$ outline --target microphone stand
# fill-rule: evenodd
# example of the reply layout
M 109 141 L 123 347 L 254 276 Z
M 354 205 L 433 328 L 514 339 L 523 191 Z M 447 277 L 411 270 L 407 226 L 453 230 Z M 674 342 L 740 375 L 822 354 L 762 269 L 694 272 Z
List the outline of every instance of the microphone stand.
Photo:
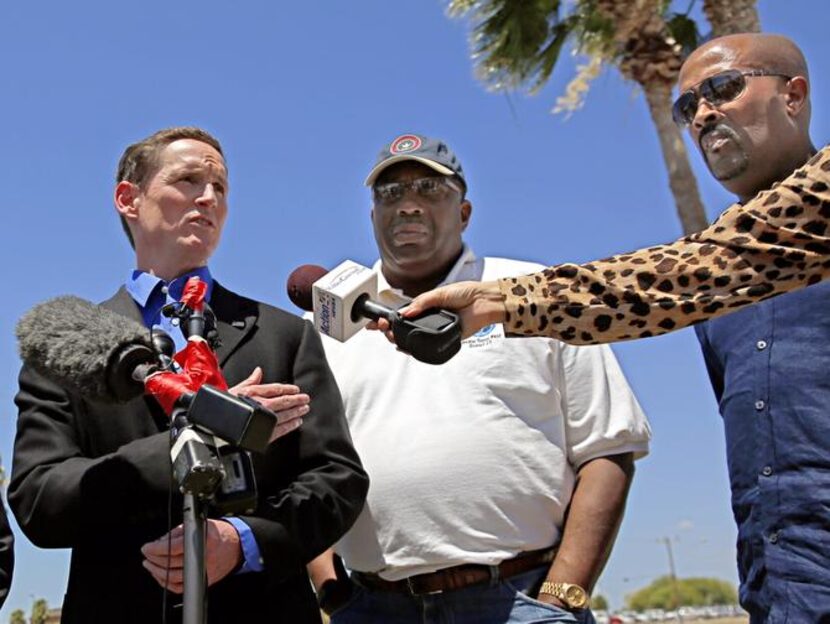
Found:
M 193 430 L 187 417 L 187 408 L 181 407 L 174 412 L 173 419 L 176 426 L 174 430 L 174 453 L 177 446 L 181 448 L 173 463 L 176 479 L 183 494 L 183 505 L 182 509 L 184 542 L 183 624 L 204 624 L 206 615 L 206 593 L 207 581 L 205 560 L 207 501 L 213 494 L 224 476 L 224 472 L 210 447 L 200 435 Z
M 197 496 L 192 493 L 185 493 L 183 505 L 184 545 L 184 577 L 183 624 L 203 624 L 206 620 L 206 588 L 207 584 L 205 560 L 206 520 L 206 509 Z
M 213 381 L 202 381 L 198 389 L 193 388 L 178 395 L 171 409 L 171 454 L 174 476 L 183 497 L 184 567 L 183 624 L 204 624 L 206 620 L 207 580 L 205 560 L 207 512 L 209 503 L 217 505 L 231 513 L 250 512 L 256 507 L 256 489 L 252 463 L 248 451 L 264 451 L 270 441 L 270 435 L 276 423 L 276 416 L 252 399 L 232 396 L 225 390 L 211 386 L 217 375 L 222 385 L 227 385 L 217 369 L 207 376 Z M 184 305 L 162 310 L 165 315 L 179 318 L 184 336 L 190 340 L 193 336 L 204 340 L 210 352 L 218 341 L 214 316 L 205 302 L 196 295 L 193 307 Z M 228 472 L 237 475 L 230 484 L 224 482 Z M 158 392 L 166 395 L 168 391 L 158 388 Z
M 177 407 L 171 416 L 174 444 L 171 453 L 174 458 L 174 472 L 183 497 L 184 568 L 182 624 L 206 624 L 207 582 L 205 559 L 207 512 L 207 502 L 215 492 L 225 475 L 223 468 L 204 436 L 193 429 L 189 416 L 190 404 Z M 202 311 L 191 310 L 189 317 L 184 319 L 186 336 L 205 337 L 205 319 Z

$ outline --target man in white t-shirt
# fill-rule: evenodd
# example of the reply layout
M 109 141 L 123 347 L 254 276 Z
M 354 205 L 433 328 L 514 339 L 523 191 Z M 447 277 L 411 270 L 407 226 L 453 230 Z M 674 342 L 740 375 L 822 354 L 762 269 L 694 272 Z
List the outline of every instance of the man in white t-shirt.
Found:
M 371 480 L 366 506 L 354 526 L 333 548 L 308 565 L 322 607 L 337 624 L 452 622 L 456 623 L 585 622 L 593 619 L 588 606 L 590 592 L 609 554 L 620 523 L 636 459 L 648 453 L 649 426 L 608 347 L 573 347 L 548 338 L 507 339 L 501 325 L 492 325 L 463 342 L 461 351 L 445 365 L 431 366 L 390 349 L 382 333 L 362 331 L 344 345 L 324 338 L 325 351 L 342 393 L 353 439 Z M 393 307 L 440 284 L 464 280 L 486 280 L 540 270 L 540 265 L 497 258 L 478 258 L 461 239 L 472 212 L 461 164 L 444 142 L 409 133 L 385 146 L 366 181 L 373 194 L 372 222 L 381 258 L 377 265 L 380 299 Z

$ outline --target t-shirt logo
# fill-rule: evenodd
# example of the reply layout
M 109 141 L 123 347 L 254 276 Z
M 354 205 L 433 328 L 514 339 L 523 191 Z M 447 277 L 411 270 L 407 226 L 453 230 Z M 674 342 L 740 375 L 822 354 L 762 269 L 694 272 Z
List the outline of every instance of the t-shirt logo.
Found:
M 486 326 L 470 337 L 462 341 L 462 346 L 468 348 L 473 349 L 490 346 L 504 339 L 505 335 L 503 325 L 499 323 Z
M 402 135 L 393 141 L 390 147 L 390 153 L 395 154 L 404 153 L 416 150 L 421 147 L 422 143 L 421 139 L 415 135 Z
M 474 337 L 478 338 L 482 338 L 493 332 L 496 325 L 492 324 L 484 327 L 474 334 Z

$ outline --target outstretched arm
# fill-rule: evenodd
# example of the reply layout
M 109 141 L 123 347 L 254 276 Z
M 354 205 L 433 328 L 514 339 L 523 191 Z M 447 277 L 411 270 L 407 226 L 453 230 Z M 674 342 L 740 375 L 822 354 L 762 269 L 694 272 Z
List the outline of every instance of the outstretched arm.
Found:
M 551 336 L 573 344 L 594 344 L 641 338 L 667 333 L 768 298 L 816 283 L 830 276 L 830 148 L 826 147 L 782 182 L 743 205 L 733 204 L 708 229 L 665 245 L 660 245 L 580 265 L 564 263 L 531 275 L 481 283 L 461 282 L 421 294 L 403 314 L 412 317 L 431 307 L 442 307 L 460 312 L 465 336 L 490 323 L 503 321 L 507 331 L 514 334 Z

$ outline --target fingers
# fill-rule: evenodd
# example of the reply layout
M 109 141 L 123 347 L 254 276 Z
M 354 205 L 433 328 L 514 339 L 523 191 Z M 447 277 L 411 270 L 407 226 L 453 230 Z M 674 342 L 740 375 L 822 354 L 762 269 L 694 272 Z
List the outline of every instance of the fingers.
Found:
M 246 386 L 240 389 L 235 393 L 239 396 L 248 396 L 252 398 L 262 397 L 269 398 L 283 396 L 288 396 L 300 394 L 300 390 L 298 386 L 290 384 L 274 383 L 269 383 L 263 384 L 259 383 Z
M 309 411 L 309 406 L 305 406 L 296 409 L 303 410 L 301 415 L 295 416 L 277 424 L 272 431 L 269 442 L 273 442 L 279 438 L 299 428 L 303 422 L 302 416 Z
M 183 593 L 183 587 L 184 573 L 183 568 L 169 568 L 160 566 L 147 560 L 143 560 L 142 565 L 151 575 L 158 584 L 168 590 L 179 595 Z
M 228 391 L 235 395 L 234 389 L 240 388 L 261 383 L 263 377 L 263 373 L 261 367 L 257 366 L 247 378 Z
M 277 412 L 294 408 L 304 405 L 308 405 L 310 399 L 309 395 L 301 392 L 299 387 L 293 384 L 273 383 L 260 383 L 262 379 L 262 371 L 258 366 L 249 378 L 228 390 L 232 395 L 250 397 L 272 411 Z M 256 379 L 256 383 L 251 382 Z
M 183 555 L 184 549 L 183 526 L 179 525 L 168 533 L 153 541 L 142 546 L 141 551 L 146 558 L 160 561 L 169 557 L 179 557 Z
M 270 437 L 271 442 L 295 430 L 301 426 L 303 417 L 310 412 L 310 395 L 301 392 L 299 387 L 293 384 L 273 383 L 262 384 L 263 373 L 261 367 L 256 367 L 249 377 L 229 390 L 231 394 L 248 397 L 255 400 L 264 407 L 277 415 L 277 421 Z
M 246 384 L 247 380 L 227 390 L 232 394 L 239 396 L 246 396 L 260 401 L 263 399 L 301 394 L 298 386 L 292 384 L 272 383 L 256 383 Z M 259 376 L 261 382 L 261 372 Z
M 184 549 L 183 528 L 180 524 L 169 533 L 152 542 L 143 545 L 141 551 L 145 558 L 141 565 L 151 574 L 158 584 L 172 592 L 179 594 L 183 593 L 184 563 Z
M 466 281 L 440 287 L 417 296 L 410 304 L 400 311 L 403 316 L 410 318 L 422 313 L 431 308 L 441 308 L 453 311 L 458 311 L 473 304 L 479 299 L 489 296 L 492 290 L 498 295 L 498 286 L 496 282 L 480 282 Z
M 468 337 L 489 324 L 506 322 L 505 296 L 501 292 L 498 281 L 482 282 L 467 281 L 448 285 L 422 294 L 415 298 L 411 304 L 401 311 L 402 316 L 410 318 L 419 314 L 432 307 L 456 312 L 460 316 L 462 328 L 462 338 Z
M 446 290 L 451 287 L 442 287 L 419 295 L 406 306 L 398 311 L 404 318 L 411 318 L 420 314 L 431 308 L 436 308 L 447 307 L 447 299 Z
M 381 318 L 376 321 L 371 321 L 365 327 L 370 330 L 374 330 L 383 332 L 390 343 L 395 344 L 394 335 L 392 331 L 390 322 L 386 318 Z
M 283 407 L 280 409 L 269 408 L 277 414 L 277 422 L 270 437 L 270 443 L 285 435 L 295 430 L 301 426 L 303 421 L 303 417 L 308 414 L 310 410 L 309 399 L 308 395 L 295 395 L 288 397 L 281 397 L 271 401 L 278 402 Z
M 184 574 L 184 550 L 183 527 L 180 525 L 167 534 L 152 542 L 146 544 L 140 549 L 145 558 L 142 565 L 161 586 L 179 595 L 183 592 Z M 206 526 L 205 555 L 205 569 L 209 585 L 221 580 L 236 568 L 242 556 L 239 536 L 234 527 L 228 523 L 220 520 L 208 519 Z

